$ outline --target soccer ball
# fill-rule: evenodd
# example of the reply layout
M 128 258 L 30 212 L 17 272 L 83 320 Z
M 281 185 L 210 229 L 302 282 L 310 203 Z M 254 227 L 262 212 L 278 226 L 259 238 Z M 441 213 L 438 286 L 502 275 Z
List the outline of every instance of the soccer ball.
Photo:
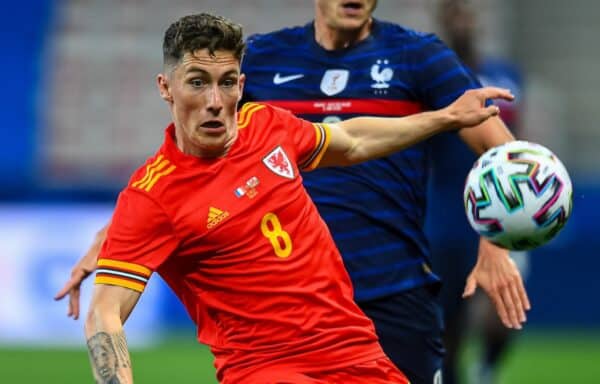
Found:
M 514 141 L 490 149 L 477 160 L 467 177 L 463 194 L 466 213 L 471 226 L 480 234 L 499 246 L 513 250 L 523 250 L 535 248 L 551 240 L 565 225 L 572 211 L 572 184 L 564 165 L 550 150 L 541 145 L 525 141 Z

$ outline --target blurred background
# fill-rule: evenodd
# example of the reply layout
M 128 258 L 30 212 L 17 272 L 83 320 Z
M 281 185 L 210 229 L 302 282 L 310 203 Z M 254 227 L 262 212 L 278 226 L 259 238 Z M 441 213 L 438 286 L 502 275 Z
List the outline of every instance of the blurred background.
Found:
M 0 59 L 4 85 L 0 97 L 3 119 L 1 127 L 6 146 L 0 152 L 0 369 L 1 381 L 75 383 L 92 382 L 84 341 L 82 322 L 66 318 L 66 302 L 55 302 L 51 299 L 69 276 L 71 267 L 90 245 L 94 235 L 109 219 L 118 191 L 123 187 L 132 171 L 159 146 L 169 115 L 155 87 L 155 76 L 161 69 L 161 38 L 168 25 L 182 15 L 206 11 L 221 14 L 245 25 L 246 35 L 304 23 L 313 18 L 312 0 L 170 0 L 36 0 L 12 4 L 0 28 L 6 32 Z M 500 383 L 597 383 L 600 376 L 600 259 L 594 254 L 600 245 L 600 151 L 600 103 L 600 52 L 597 48 L 600 37 L 600 3 L 592 0 L 553 1 L 535 0 L 473 0 L 481 25 L 477 47 L 484 53 L 509 60 L 518 65 L 527 83 L 521 94 L 523 130 L 518 137 L 545 144 L 559 156 L 570 172 L 574 185 L 574 212 L 567 226 L 553 242 L 531 253 L 527 286 L 533 306 L 526 325 L 502 365 Z M 216 383 L 210 353 L 194 342 L 195 333 L 186 314 L 158 277 L 154 277 L 127 325 L 136 377 L 140 383 Z M 435 0 L 380 0 L 375 16 L 424 31 L 438 31 Z M 474 341 L 465 347 L 463 362 L 465 372 L 479 351 Z M 82 313 L 86 313 L 91 283 L 84 286 Z

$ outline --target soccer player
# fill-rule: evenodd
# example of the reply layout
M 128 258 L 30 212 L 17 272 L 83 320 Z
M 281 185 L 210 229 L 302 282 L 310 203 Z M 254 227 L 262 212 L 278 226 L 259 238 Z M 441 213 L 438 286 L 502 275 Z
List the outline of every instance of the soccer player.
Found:
M 270 101 L 312 121 L 336 121 L 360 115 L 403 116 L 425 110 L 443 108 L 466 90 L 479 87 L 479 83 L 450 50 L 435 37 L 371 18 L 377 1 L 315 0 L 315 21 L 305 25 L 251 38 L 242 70 L 249 73 L 244 97 L 250 100 Z M 441 368 L 443 355 L 441 310 L 435 299 L 440 279 L 431 272 L 428 246 L 423 229 L 429 156 L 428 144 L 420 144 L 382 159 L 347 168 L 332 168 L 305 174 L 305 184 L 332 232 L 353 282 L 355 299 L 364 312 L 373 320 L 386 354 L 407 374 L 413 383 L 432 383 Z M 482 240 L 477 264 L 467 283 L 465 295 L 471 295 L 478 284 L 490 295 L 504 324 L 519 329 L 529 305 L 520 276 L 505 251 Z M 459 135 L 478 153 L 513 138 L 499 119 L 493 117 L 479 127 L 460 131 Z M 92 248 L 73 269 L 71 278 L 57 295 L 58 299 L 69 294 L 69 315 L 78 318 L 80 284 L 96 267 L 97 252 Z M 101 244 L 106 228 L 99 233 L 95 242 L 96 248 Z
M 475 232 L 471 229 L 464 214 L 464 205 L 458 195 L 464 185 L 465 176 L 475 160 L 474 154 L 465 151 L 464 144 L 451 133 L 435 137 L 432 141 L 434 169 L 432 180 L 430 206 L 435 211 L 445 209 L 446 215 L 435 220 L 435 225 L 428 225 L 428 231 L 431 237 L 434 271 L 440 275 L 444 283 L 440 295 L 444 313 L 445 326 L 444 339 L 446 350 L 444 365 L 444 384 L 465 382 L 459 378 L 459 353 L 467 335 L 481 333 L 482 349 L 481 363 L 469 368 L 469 375 L 478 376 L 472 381 L 481 384 L 493 384 L 497 366 L 516 331 L 503 327 L 494 314 L 488 298 L 478 295 L 468 302 L 460 299 L 463 282 L 475 260 L 477 248 Z M 513 64 L 499 58 L 482 55 L 477 44 L 479 29 L 477 11 L 468 0 L 441 0 L 438 5 L 438 19 L 443 37 L 466 65 L 472 69 L 483 84 L 508 87 L 519 97 L 516 102 L 503 104 L 499 100 L 500 116 L 514 134 L 519 134 L 520 122 L 521 91 L 523 82 L 520 72 Z M 526 278 L 527 252 L 511 252 L 511 256 Z M 447 162 L 449 158 L 453 159 L 451 165 Z
M 239 70 L 244 47 L 240 27 L 222 17 L 204 14 L 182 17 L 166 30 L 163 46 L 164 71 L 156 77 L 160 95 L 168 104 L 173 121 L 166 129 L 164 143 L 150 159 L 133 174 L 126 188 L 122 191 L 100 253 L 93 296 L 84 328 L 96 382 L 131 383 L 133 377 L 123 325 L 135 306 L 152 272 L 158 272 L 182 301 L 198 328 L 198 340 L 209 345 L 214 355 L 218 380 L 223 383 L 408 383 L 407 379 L 387 358 L 378 343 L 373 325 L 353 301 L 351 284 L 341 258 L 326 227 L 302 185 L 300 170 L 309 171 L 318 166 L 349 165 L 394 153 L 441 131 L 477 125 L 498 113 L 497 106 L 485 106 L 488 98 L 513 99 L 509 91 L 493 87 L 467 91 L 447 108 L 403 118 L 356 118 L 333 124 L 312 124 L 278 108 L 263 104 L 248 103 L 236 112 L 246 78 Z
M 247 74 L 244 100 L 262 101 L 285 108 L 310 121 L 338 121 L 359 115 L 400 116 L 445 107 L 466 90 L 480 86 L 478 80 L 436 36 L 417 32 L 398 25 L 375 19 L 371 16 L 377 1 L 315 0 L 315 20 L 303 26 L 250 37 L 242 71 Z M 304 174 L 304 184 L 329 228 L 341 253 L 353 283 L 355 299 L 363 311 L 372 319 L 385 352 L 414 384 L 431 384 L 440 380 L 443 355 L 441 308 L 436 299 L 440 279 L 431 271 L 430 252 L 424 229 L 428 173 L 430 169 L 430 143 L 422 143 L 384 158 L 346 168 L 328 168 Z M 479 246 L 479 259 L 468 280 L 464 295 L 472 294 L 477 283 L 492 297 L 504 325 L 519 329 L 529 305 L 519 273 L 505 251 L 482 239 Z M 457 135 L 477 153 L 514 138 L 499 118 L 491 118 L 475 129 L 461 130 Z M 461 192 L 460 187 L 452 192 L 453 199 L 460 205 Z M 447 157 L 445 161 L 451 174 L 456 172 L 452 167 L 455 158 Z M 462 255 L 454 254 L 448 263 L 462 262 Z M 439 218 L 450 213 L 441 210 L 431 214 Z M 460 217 L 450 216 L 443 223 L 463 217 L 465 213 L 459 212 Z M 450 248 L 455 245 L 452 241 L 443 245 Z M 466 177 L 467 171 L 455 177 Z

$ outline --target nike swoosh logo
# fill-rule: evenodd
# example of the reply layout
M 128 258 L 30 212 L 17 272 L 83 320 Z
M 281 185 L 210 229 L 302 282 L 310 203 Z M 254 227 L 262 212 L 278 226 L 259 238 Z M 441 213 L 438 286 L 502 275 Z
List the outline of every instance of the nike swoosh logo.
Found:
M 277 72 L 273 79 L 273 84 L 278 85 L 304 77 L 304 74 L 298 74 L 286 76 L 282 76 L 278 73 Z

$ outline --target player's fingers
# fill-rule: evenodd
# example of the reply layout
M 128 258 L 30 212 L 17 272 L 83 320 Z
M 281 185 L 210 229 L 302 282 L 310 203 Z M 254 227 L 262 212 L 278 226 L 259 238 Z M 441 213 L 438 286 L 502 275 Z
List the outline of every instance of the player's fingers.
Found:
M 504 88 L 492 87 L 486 87 L 478 89 L 479 94 L 482 98 L 487 99 L 498 99 L 513 100 L 514 96 L 510 90 Z
M 69 299 L 69 305 L 71 314 L 76 321 L 79 317 L 80 311 L 80 289 L 77 287 L 72 290 Z
M 71 277 L 60 291 L 56 295 L 54 300 L 60 300 L 65 296 L 70 293 L 71 290 L 75 288 L 79 288 L 79 287 L 83 281 L 91 272 L 86 270 L 83 268 L 78 266 L 71 272 Z
M 510 286 L 510 291 L 517 315 L 519 323 L 524 323 L 526 320 L 525 309 L 524 309 L 522 300 L 518 290 L 518 285 L 516 282 Z
M 519 279 L 517 288 L 522 302 L 525 309 L 526 310 L 530 310 L 531 308 L 530 302 L 527 293 L 522 279 Z
M 504 325 L 508 328 L 512 328 L 511 322 L 509 320 L 508 313 L 503 301 L 503 300 L 498 292 L 490 294 L 490 297 L 496 308 L 497 313 L 500 319 Z
M 486 119 L 490 117 L 499 115 L 500 111 L 499 107 L 495 105 L 491 105 L 485 108 L 486 115 Z
M 61 290 L 55 295 L 54 300 L 60 300 L 66 296 L 80 281 L 80 279 L 74 276 L 68 281 L 67 281 Z
M 508 314 L 505 307 L 501 297 L 499 291 L 491 291 L 487 290 L 489 296 L 496 309 L 496 313 L 497 313 L 500 320 L 504 326 L 508 328 L 513 328 L 508 320 Z
M 484 122 L 491 117 L 496 116 L 499 114 L 499 109 L 496 105 L 491 105 L 489 106 L 477 111 L 477 116 L 474 120 L 467 123 L 466 122 L 464 126 L 475 126 L 480 124 Z
M 466 281 L 465 288 L 463 292 L 462 297 L 465 298 L 472 296 L 474 294 L 477 287 L 476 279 L 473 276 L 469 276 Z
M 506 309 L 507 314 L 509 323 L 511 324 L 511 328 L 521 329 L 521 326 L 515 304 L 512 297 L 511 290 L 509 286 L 505 286 L 501 291 L 501 297 Z

